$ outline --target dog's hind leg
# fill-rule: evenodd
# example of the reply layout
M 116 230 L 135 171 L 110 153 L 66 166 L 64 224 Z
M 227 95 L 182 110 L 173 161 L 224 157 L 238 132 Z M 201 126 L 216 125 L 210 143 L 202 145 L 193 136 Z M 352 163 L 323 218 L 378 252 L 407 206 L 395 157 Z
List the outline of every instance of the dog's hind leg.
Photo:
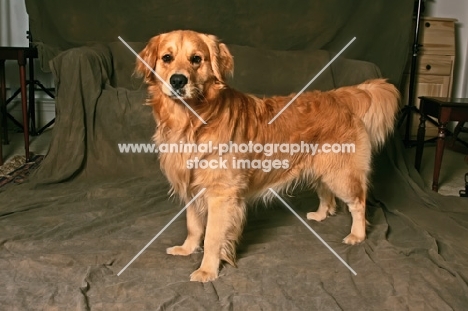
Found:
M 347 204 L 352 217 L 351 233 L 343 239 L 343 243 L 353 245 L 362 242 L 366 236 L 366 226 L 365 211 L 366 207 L 367 175 L 365 171 L 360 172 L 347 169 L 339 171 L 332 176 L 324 176 L 323 180 L 328 186 L 331 191 L 340 199 Z
M 307 213 L 307 219 L 311 220 L 320 221 L 324 220 L 328 215 L 334 215 L 336 211 L 336 203 L 334 194 L 330 190 L 324 183 L 320 183 L 317 188 L 317 192 L 320 202 L 317 212 L 311 212 Z
M 191 281 L 207 282 L 217 279 L 220 262 L 224 260 L 235 266 L 235 248 L 243 228 L 245 220 L 245 206 L 243 200 L 233 197 L 228 197 L 210 196 L 207 193 L 208 211 L 207 224 L 204 243 L 204 256 L 200 268 L 191 274 Z
M 199 247 L 203 238 L 204 233 L 205 229 L 206 219 L 206 211 L 202 206 L 201 208 L 197 206 L 197 201 L 187 208 L 186 216 L 187 220 L 187 228 L 188 234 L 186 239 L 183 245 L 171 247 L 166 250 L 167 254 L 176 255 L 186 256 L 191 254 L 196 251 Z
M 365 240 L 366 234 L 365 204 L 365 197 L 361 198 L 356 197 L 352 201 L 347 203 L 352 216 L 352 222 L 351 233 L 342 240 L 346 244 L 355 245 Z

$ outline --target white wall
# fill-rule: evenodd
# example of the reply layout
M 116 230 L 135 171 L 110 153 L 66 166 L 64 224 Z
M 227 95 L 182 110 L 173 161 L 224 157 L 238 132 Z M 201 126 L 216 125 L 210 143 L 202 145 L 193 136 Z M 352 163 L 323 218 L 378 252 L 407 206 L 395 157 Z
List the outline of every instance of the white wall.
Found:
M 453 96 L 458 97 L 468 97 L 468 0 L 428 0 L 426 3 L 426 9 L 425 16 L 450 18 L 454 18 L 458 20 L 456 24 L 456 46 L 457 44 L 454 82 L 453 91 Z
M 20 0 L 0 0 L 0 46 L 28 46 L 28 41 L 26 37 L 26 32 L 28 29 L 28 18 L 24 2 Z

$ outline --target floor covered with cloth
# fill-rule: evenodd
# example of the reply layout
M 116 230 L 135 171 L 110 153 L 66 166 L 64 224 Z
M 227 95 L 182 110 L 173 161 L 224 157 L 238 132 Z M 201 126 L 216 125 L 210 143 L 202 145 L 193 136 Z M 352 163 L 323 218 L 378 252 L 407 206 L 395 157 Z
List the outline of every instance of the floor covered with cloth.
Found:
M 4 290 L 0 292 L 0 305 L 6 310 L 156 310 L 171 309 L 194 310 L 415 310 L 464 310 L 468 304 L 468 243 L 468 204 L 465 198 L 445 197 L 427 190 L 419 174 L 413 169 L 412 160 L 404 157 L 405 152 L 399 140 L 394 139 L 374 158 L 374 169 L 368 201 L 368 239 L 360 245 L 350 246 L 340 243 L 350 230 L 351 216 L 342 206 L 337 215 L 319 223 L 307 222 L 356 272 L 355 276 L 278 200 L 268 207 L 256 206 L 250 210 L 242 241 L 238 249 L 238 269 L 224 264 L 218 280 L 206 284 L 189 282 L 189 274 L 201 264 L 202 252 L 186 257 L 166 256 L 165 248 L 183 243 L 186 233 L 184 213 L 118 277 L 120 270 L 181 210 L 182 205 L 167 195 L 168 184 L 159 171 L 149 176 L 88 182 L 82 180 L 45 185 L 29 182 L 0 189 L 0 281 Z M 314 191 L 303 190 L 282 198 L 301 216 L 317 208 L 318 200 Z

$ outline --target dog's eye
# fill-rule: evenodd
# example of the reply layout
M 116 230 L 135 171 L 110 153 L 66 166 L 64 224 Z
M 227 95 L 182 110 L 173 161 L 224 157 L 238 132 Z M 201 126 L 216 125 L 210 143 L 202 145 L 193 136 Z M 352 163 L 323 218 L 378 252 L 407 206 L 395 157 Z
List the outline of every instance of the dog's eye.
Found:
M 192 64 L 200 64 L 202 60 L 202 58 L 201 57 L 197 55 L 193 55 L 190 60 Z
M 167 63 L 171 62 L 173 58 L 172 57 L 170 54 L 167 54 L 163 55 L 161 59 L 163 60 L 163 62 Z

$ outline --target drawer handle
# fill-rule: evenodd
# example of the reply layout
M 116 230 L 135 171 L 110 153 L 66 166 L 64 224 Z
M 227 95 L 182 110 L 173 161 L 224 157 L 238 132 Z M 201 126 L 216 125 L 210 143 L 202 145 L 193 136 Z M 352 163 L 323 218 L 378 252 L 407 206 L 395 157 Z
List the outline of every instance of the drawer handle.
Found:
M 431 69 L 431 65 L 429 63 L 427 66 L 426 64 L 426 69 L 429 70 Z
M 426 22 L 425 25 L 425 27 L 429 28 L 431 26 L 430 22 Z

